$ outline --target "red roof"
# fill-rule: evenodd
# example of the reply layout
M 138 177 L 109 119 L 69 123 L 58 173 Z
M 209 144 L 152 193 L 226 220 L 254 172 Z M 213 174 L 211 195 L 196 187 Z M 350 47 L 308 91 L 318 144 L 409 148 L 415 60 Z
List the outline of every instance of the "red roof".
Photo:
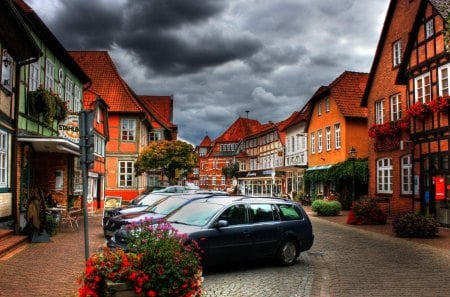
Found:
M 240 141 L 247 136 L 257 132 L 264 127 L 259 121 L 251 119 L 239 117 L 222 135 L 215 140 L 215 142 L 235 142 Z
M 210 147 L 212 146 L 212 142 L 210 138 L 208 137 L 210 136 L 205 136 L 201 143 L 200 143 L 199 147 Z
M 144 105 L 155 118 L 157 120 L 162 124 L 167 127 L 176 127 L 172 122 L 173 110 L 173 96 L 159 96 L 143 95 L 139 95 L 138 97 L 143 105 Z
M 360 106 L 369 74 L 356 72 L 345 71 L 333 82 L 329 86 L 331 96 L 335 101 L 339 109 L 344 117 L 352 117 L 367 118 L 367 108 Z
M 143 110 L 139 104 L 138 100 L 134 94 L 118 73 L 117 69 L 107 51 L 70 51 L 69 53 L 74 59 L 88 75 L 92 79 L 92 84 L 90 90 L 100 95 L 103 99 L 110 107 L 109 112 L 143 112 Z

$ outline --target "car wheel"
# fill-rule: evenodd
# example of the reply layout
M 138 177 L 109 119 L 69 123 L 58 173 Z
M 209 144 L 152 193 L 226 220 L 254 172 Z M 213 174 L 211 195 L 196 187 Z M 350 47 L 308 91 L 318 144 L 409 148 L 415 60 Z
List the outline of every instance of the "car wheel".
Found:
M 277 259 L 280 264 L 284 266 L 293 265 L 295 262 L 299 254 L 298 250 L 299 251 L 297 243 L 292 239 L 285 239 L 281 244 L 278 251 L 277 255 Z

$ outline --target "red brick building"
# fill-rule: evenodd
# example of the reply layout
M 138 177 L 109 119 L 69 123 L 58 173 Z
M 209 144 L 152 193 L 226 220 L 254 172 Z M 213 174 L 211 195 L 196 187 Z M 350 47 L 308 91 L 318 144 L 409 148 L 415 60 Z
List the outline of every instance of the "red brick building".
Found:
M 431 1 L 415 1 L 419 7 L 416 14 L 410 14 L 413 24 L 397 78 L 398 83 L 406 85 L 407 98 L 409 106 L 411 139 L 414 145 L 412 150 L 413 162 L 414 185 L 418 188 L 416 197 L 420 200 L 421 212 L 434 214 L 442 225 L 450 225 L 450 213 L 449 209 L 450 187 L 449 161 L 450 155 L 449 143 L 450 139 L 449 125 L 450 117 L 449 103 L 450 87 L 450 79 L 449 30 L 446 20 L 449 12 L 449 1 L 429 0 Z
M 368 126 L 372 133 L 369 139 L 368 157 L 369 175 L 369 186 L 368 193 L 370 198 L 376 198 L 388 213 L 395 214 L 413 210 L 418 207 L 418 203 L 414 203 L 413 190 L 414 192 L 412 166 L 412 148 L 409 136 L 407 111 L 408 105 L 406 86 L 395 84 L 398 72 L 403 62 L 405 50 L 410 40 L 410 34 L 421 1 L 399 0 L 392 0 L 389 5 L 371 69 L 366 89 L 361 104 L 368 108 Z

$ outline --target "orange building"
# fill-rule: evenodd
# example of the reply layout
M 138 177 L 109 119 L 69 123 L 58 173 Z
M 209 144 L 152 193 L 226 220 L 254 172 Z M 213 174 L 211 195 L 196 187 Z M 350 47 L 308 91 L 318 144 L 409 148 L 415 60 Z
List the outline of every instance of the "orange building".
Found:
M 109 196 L 119 196 L 126 200 L 130 200 L 153 185 L 158 185 L 164 181 L 161 172 L 136 177 L 134 173 L 134 163 L 142 149 L 151 141 L 164 140 L 172 140 L 176 135 L 176 126 L 172 124 L 168 125 L 163 119 L 167 118 L 171 119 L 171 97 L 169 101 L 169 111 L 162 111 L 158 113 L 153 109 L 152 104 L 156 106 L 167 106 L 167 100 L 152 100 L 151 96 L 137 96 L 120 76 L 112 60 L 106 51 L 75 51 L 70 53 L 92 80 L 92 85 L 90 89 L 101 96 L 109 107 L 109 141 L 106 147 L 106 163 L 105 186 L 104 195 Z
M 367 142 L 367 108 L 359 107 L 369 74 L 345 71 L 334 81 L 328 86 L 321 86 L 307 103 L 311 106 L 311 112 L 307 128 L 307 132 L 309 137 L 308 164 L 307 172 L 322 170 L 327 170 L 337 163 L 345 161 L 349 158 L 349 152 L 352 148 L 356 149 L 358 158 L 366 158 L 368 153 Z M 330 182 L 319 181 L 319 182 L 312 181 L 309 187 L 311 196 L 328 196 L 331 191 L 336 191 L 335 186 Z
M 420 5 L 416 13 L 412 13 L 408 16 L 414 21 L 403 59 L 398 73 L 397 82 L 406 85 L 409 107 L 411 140 L 413 141 L 413 148 L 412 152 L 415 195 L 420 200 L 421 212 L 433 214 L 442 225 L 450 225 L 450 213 L 449 209 L 450 189 L 449 159 L 450 155 L 449 143 L 450 139 L 449 125 L 450 117 L 449 107 L 450 85 L 450 58 L 448 46 L 448 37 L 449 31 L 447 19 L 449 11 L 448 1 L 420 1 Z
M 368 126 L 370 131 L 368 163 L 369 171 L 369 178 L 368 191 L 369 197 L 381 202 L 380 206 L 387 212 L 391 214 L 397 214 L 414 209 L 412 165 L 412 148 L 409 133 L 407 111 L 407 90 L 405 86 L 396 84 L 396 78 L 402 62 L 416 15 L 421 1 L 400 0 L 390 2 L 376 51 L 362 103 L 368 110 Z

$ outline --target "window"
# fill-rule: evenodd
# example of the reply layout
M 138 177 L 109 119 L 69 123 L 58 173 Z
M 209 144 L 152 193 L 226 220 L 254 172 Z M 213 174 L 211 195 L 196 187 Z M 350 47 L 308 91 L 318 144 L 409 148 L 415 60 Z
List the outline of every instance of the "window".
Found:
M 415 78 L 415 102 L 417 102 L 428 103 L 431 99 L 431 87 L 430 74 L 426 73 L 422 75 Z
M 136 126 L 136 120 L 134 119 L 122 119 L 121 122 L 121 140 L 124 141 L 133 141 L 135 140 Z
M 227 176 L 223 175 L 221 177 L 221 185 L 225 185 L 226 183 L 226 177 Z
M 67 78 L 65 84 L 65 100 L 69 111 L 72 111 L 74 108 L 73 104 L 74 90 L 74 86 L 73 81 Z
M 375 103 L 375 120 L 376 124 L 383 124 L 384 122 L 384 100 L 380 100 L 376 102 Z
M 237 204 L 239 205 L 233 205 L 228 208 L 219 216 L 218 220 L 226 220 L 228 223 L 228 225 L 234 225 L 245 224 L 246 222 L 246 210 L 245 205 L 241 204 Z
M 325 99 L 325 111 L 328 112 L 330 111 L 330 99 L 329 97 Z
M 152 141 L 157 141 L 161 140 L 161 133 L 159 132 L 150 132 L 149 135 L 149 139 L 150 143 Z
M 281 218 L 284 221 L 296 220 L 300 220 L 303 219 L 303 216 L 300 210 L 295 205 L 285 204 L 280 204 L 279 207 Z
M 261 204 L 257 203 L 259 204 L 251 204 L 249 209 L 250 213 L 251 222 L 254 223 L 265 222 L 274 221 L 274 215 L 272 209 L 272 205 L 270 204 Z
M 207 148 L 203 148 L 205 147 L 199 149 L 199 156 L 202 157 L 206 156 L 207 152 Z
M 105 155 L 105 143 L 106 143 L 104 138 L 97 134 L 94 134 L 94 153 L 102 157 L 106 156 Z
M 393 44 L 393 66 L 396 67 L 400 65 L 401 61 L 401 39 Z
M 0 187 L 7 187 L 8 185 L 8 145 L 9 139 L 8 134 L 3 131 L 0 131 Z
M 379 159 L 377 162 L 377 192 L 380 193 L 392 193 L 392 160 L 389 158 L 382 158 L 384 159 Z
M 12 90 L 12 86 L 13 72 L 12 73 L 13 65 L 13 60 L 6 49 L 5 48 L 2 52 L 1 59 L 1 81 L 1 85 L 5 88 L 10 91 Z
M 29 77 L 29 82 L 28 89 L 29 91 L 33 91 L 37 90 L 40 84 L 39 76 L 40 72 L 40 68 L 39 61 L 38 61 L 31 64 L 30 65 L 29 72 L 30 70 Z
M 131 161 L 119 161 L 119 187 L 132 187 L 133 183 L 133 174 L 134 176 L 133 169 L 133 162 Z
M 335 134 L 335 147 L 336 149 L 340 149 L 341 147 L 341 138 L 340 123 L 336 123 L 334 126 Z
M 396 94 L 390 97 L 390 107 L 391 121 L 396 121 L 401 119 L 401 98 L 400 94 Z
M 49 90 L 54 90 L 54 76 L 55 66 L 53 63 L 53 62 L 48 59 L 46 60 L 45 77 L 45 88 Z
M 327 128 L 326 126 L 326 150 L 329 151 L 331 150 L 331 129 L 329 125 Z
M 434 24 L 433 19 L 430 20 L 425 23 L 425 34 L 426 38 L 429 38 L 433 36 L 434 34 Z
M 211 184 L 214 185 L 216 185 L 216 176 L 212 176 L 212 180 Z
M 438 69 L 439 89 L 439 96 L 446 96 L 450 95 L 449 90 L 449 74 L 450 64 L 447 64 L 442 66 Z
M 76 114 L 77 113 L 81 111 L 81 99 L 82 101 L 81 94 L 81 89 L 79 86 L 75 85 L 74 88 L 74 93 L 73 91 L 74 96 L 73 101 L 74 101 L 74 105 L 73 110 Z
M 317 132 L 318 142 L 318 152 L 322 152 L 322 131 L 320 128 Z
M 290 142 L 291 146 L 291 152 L 295 152 L 296 151 L 295 146 L 295 137 L 293 136 L 291 136 L 291 144 Z
M 315 153 L 315 134 L 313 131 L 311 134 L 311 152 L 312 154 Z
M 320 100 L 318 103 L 318 115 L 320 116 L 322 113 L 322 103 Z
M 412 176 L 412 168 L 411 155 L 408 155 L 401 158 L 401 193 L 404 194 L 412 194 L 413 189 Z

